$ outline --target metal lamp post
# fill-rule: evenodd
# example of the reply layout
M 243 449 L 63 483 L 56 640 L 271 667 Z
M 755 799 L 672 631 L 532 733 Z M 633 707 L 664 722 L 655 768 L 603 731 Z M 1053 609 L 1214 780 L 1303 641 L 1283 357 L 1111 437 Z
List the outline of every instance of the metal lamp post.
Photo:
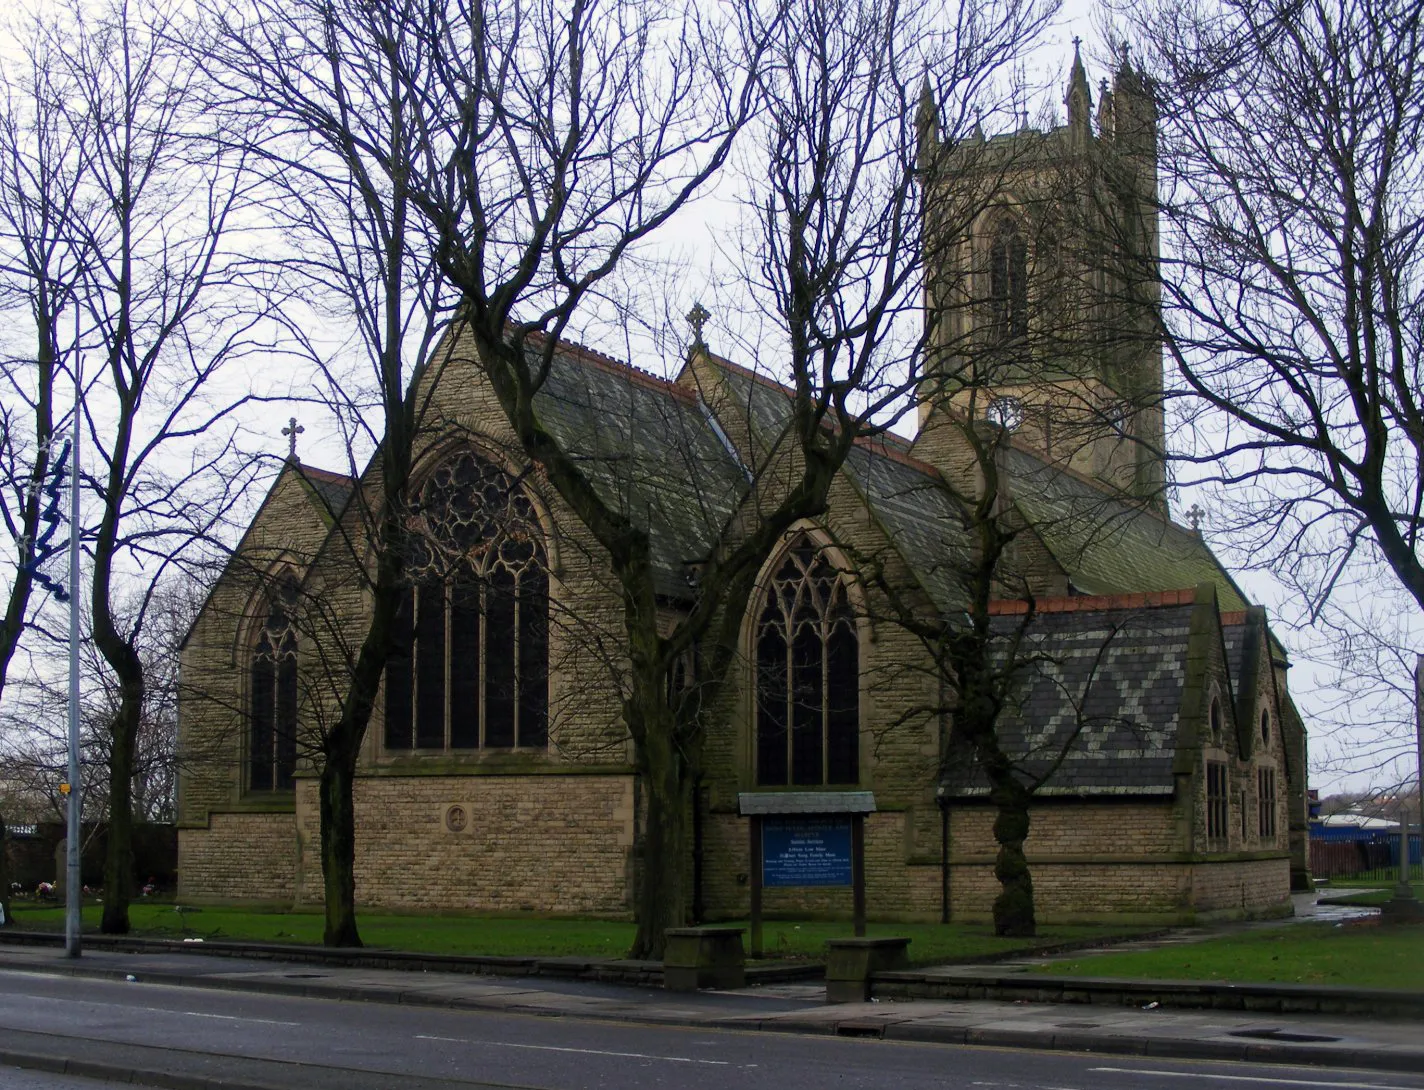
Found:
M 65 954 L 72 959 L 81 955 L 82 869 L 81 864 L 81 805 L 82 787 L 79 755 L 80 685 L 79 661 L 80 633 L 79 603 L 80 591 L 80 497 L 80 450 L 82 427 L 82 391 L 81 362 L 76 338 L 74 408 L 74 423 L 71 451 L 70 506 L 69 606 L 68 778 L 67 817 Z

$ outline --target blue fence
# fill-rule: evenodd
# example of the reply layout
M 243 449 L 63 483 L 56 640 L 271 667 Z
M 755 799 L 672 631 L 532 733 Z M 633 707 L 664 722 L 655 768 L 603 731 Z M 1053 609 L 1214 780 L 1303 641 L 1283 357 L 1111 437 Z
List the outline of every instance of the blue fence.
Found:
M 1400 839 L 1398 834 L 1386 831 L 1314 826 L 1310 830 L 1310 868 L 1315 878 L 1356 878 L 1374 881 L 1392 881 L 1397 878 L 1400 856 Z M 1421 838 L 1417 832 L 1409 836 L 1409 864 L 1412 878 L 1424 877 L 1424 867 L 1421 863 Z

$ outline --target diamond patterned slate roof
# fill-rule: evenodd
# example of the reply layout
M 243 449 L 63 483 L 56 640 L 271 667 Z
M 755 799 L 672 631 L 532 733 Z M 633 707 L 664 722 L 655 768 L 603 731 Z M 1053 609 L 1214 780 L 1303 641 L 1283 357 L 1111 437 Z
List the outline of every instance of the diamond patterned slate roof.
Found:
M 1040 795 L 1169 796 L 1174 788 L 1172 768 L 1176 744 L 1192 604 L 1138 609 L 1111 609 L 1038 614 L 1031 622 L 1021 647 L 1009 697 L 998 724 L 1000 742 L 1027 782 L 1047 775 Z M 987 785 L 966 747 L 952 740 L 942 788 L 952 798 L 986 794 Z M 996 618 L 996 645 L 1004 655 L 1009 636 L 1024 622 L 1022 616 Z
M 1246 641 L 1246 624 L 1223 623 L 1222 631 L 1225 650 L 1228 676 L 1234 687 L 1242 676 L 1244 646 Z

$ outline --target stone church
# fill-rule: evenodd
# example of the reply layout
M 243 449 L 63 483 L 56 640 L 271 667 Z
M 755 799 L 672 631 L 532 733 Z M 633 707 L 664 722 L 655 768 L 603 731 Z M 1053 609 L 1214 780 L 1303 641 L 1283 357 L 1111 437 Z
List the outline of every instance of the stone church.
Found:
M 708 728 L 692 823 L 694 911 L 705 920 L 746 916 L 754 863 L 748 816 L 808 799 L 854 799 L 861 813 L 867 912 L 878 919 L 984 919 L 997 890 L 988 790 L 944 711 L 946 677 L 861 573 L 870 562 L 929 617 L 963 614 L 965 425 L 993 427 L 1001 499 L 1022 528 L 991 610 L 996 625 L 1019 636 L 1021 671 L 999 724 L 1002 744 L 1037 788 L 1027 849 L 1041 919 L 1170 921 L 1289 912 L 1289 890 L 1305 883 L 1305 732 L 1288 693 L 1286 652 L 1196 531 L 1169 518 L 1164 492 L 1161 346 L 1152 342 L 1154 286 L 1125 265 L 1048 288 L 1082 236 L 1083 209 L 1116 227 L 1112 244 L 1155 262 L 1153 110 L 1150 93 L 1127 63 L 1094 97 L 1075 56 L 1062 126 L 940 146 L 932 102 L 921 108 L 927 239 L 942 239 L 925 297 L 935 345 L 913 441 L 887 436 L 856 445 L 832 488 L 828 514 L 795 528 L 762 568 L 729 698 Z M 455 346 L 433 399 L 442 423 L 423 441 L 415 481 L 417 542 L 392 654 L 355 785 L 357 902 L 392 909 L 631 915 L 641 839 L 640 783 L 620 710 L 620 600 L 599 549 L 536 469 L 524 464 L 481 372 Z M 371 482 L 310 467 L 289 457 L 190 632 L 182 656 L 179 894 L 184 901 L 315 905 L 322 898 L 316 782 L 301 740 L 322 715 L 321 669 L 347 652 L 342 633 L 363 631 L 358 510 Z M 587 462 L 600 488 L 649 529 L 663 607 L 673 619 L 696 594 L 696 568 L 759 495 L 753 472 L 784 435 L 790 391 L 708 348 L 699 335 L 679 375 L 665 380 L 580 345 L 562 345 L 538 401 L 541 422 Z M 764 890 L 764 911 L 850 914 L 849 889 L 779 887 Z M 1066 331 L 1092 314 L 1114 314 L 1115 338 Z

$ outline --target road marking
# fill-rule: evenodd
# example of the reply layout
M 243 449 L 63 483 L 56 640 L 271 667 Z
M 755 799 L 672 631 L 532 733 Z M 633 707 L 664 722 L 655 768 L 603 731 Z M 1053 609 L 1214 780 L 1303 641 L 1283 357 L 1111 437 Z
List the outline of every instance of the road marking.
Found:
M 95 1008 L 118 1008 L 124 1011 L 139 1011 L 169 1015 L 195 1017 L 269 1025 L 296 1027 L 303 1024 L 299 1022 L 286 1021 L 212 1013 L 132 1005 L 127 1003 L 107 1001 L 87 998 L 75 999 L 60 997 L 31 995 L 24 997 L 30 1002 L 49 1002 L 55 1004 L 75 1003 Z
M 286 1021 L 227 1015 L 201 1012 L 184 1011 L 179 1013 L 193 1017 L 246 1022 L 259 1024 L 294 1027 L 301 1026 L 299 1022 Z
M 151 1012 L 164 1014 L 271 1025 L 288 1026 L 301 1026 L 299 1022 L 284 1021 L 202 1012 L 177 1010 L 166 1008 L 140 1007 L 130 1006 L 126 1004 L 96 1004 L 106 1006 L 119 1006 L 126 1010 L 133 1010 Z
M 1239 1075 L 1224 1073 L 1200 1073 L 1163 1070 L 1133 1069 L 1110 1067 L 1097 1067 L 1089 1070 L 1096 1072 L 1214 1080 L 1220 1080 L 1288 1086 L 1331 1087 L 1347 1090 L 1420 1090 L 1416 1087 L 1391 1084 L 1322 1080 L 1289 1079 Z
M 697 1058 L 669 1056 L 662 1055 L 557 1046 L 547 1046 L 497 1041 L 465 1039 L 425 1035 L 416 1035 L 417 1040 L 437 1041 L 473 1045 L 568 1053 L 595 1055 L 619 1058 L 635 1058 L 680 1063 L 687 1063 L 720 1066 L 733 1066 L 732 1062 Z M 740 1065 L 754 1068 L 757 1065 Z

